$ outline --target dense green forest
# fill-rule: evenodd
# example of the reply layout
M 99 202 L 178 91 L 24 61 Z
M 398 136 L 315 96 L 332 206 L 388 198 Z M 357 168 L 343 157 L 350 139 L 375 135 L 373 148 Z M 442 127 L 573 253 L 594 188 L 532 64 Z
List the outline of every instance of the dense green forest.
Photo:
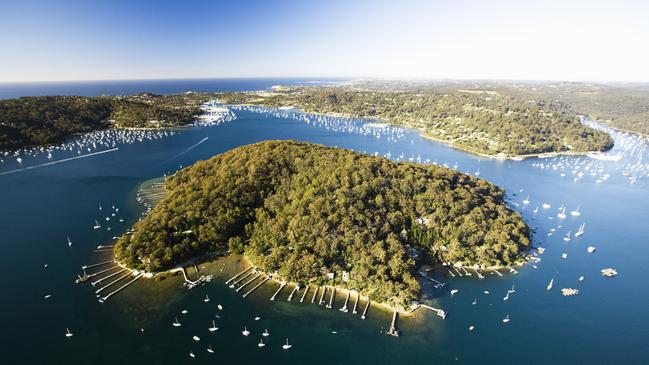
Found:
M 531 95 L 552 98 L 561 101 L 570 107 L 574 112 L 588 115 L 594 119 L 605 121 L 615 128 L 642 134 L 649 135 L 649 89 L 644 85 L 610 85 L 579 83 L 551 83 L 521 89 Z
M 256 104 L 274 107 L 293 106 L 313 113 L 338 113 L 351 116 L 377 118 L 393 124 L 421 129 L 423 135 L 445 141 L 456 147 L 483 154 L 513 156 L 551 152 L 579 152 L 608 150 L 613 146 L 613 140 L 605 133 L 582 125 L 576 115 L 559 102 L 552 100 L 522 98 L 511 89 L 504 92 L 499 90 L 465 89 L 458 87 L 407 89 L 396 91 L 392 89 L 370 89 L 354 87 L 311 87 L 307 88 L 296 88 L 270 93 L 225 93 L 219 97 L 223 102 L 235 104 Z
M 208 252 L 245 252 L 252 262 L 267 272 L 277 272 L 282 278 L 295 282 L 324 282 L 326 273 L 348 271 L 351 279 L 345 285 L 379 301 L 403 305 L 416 298 L 421 287 L 414 277 L 416 262 L 409 254 L 409 247 L 420 250 L 423 263 L 462 262 L 466 265 L 508 265 L 514 263 L 530 245 L 528 228 L 520 216 L 506 207 L 501 189 L 483 180 L 442 167 L 409 163 L 400 163 L 347 150 L 291 141 L 268 141 L 238 148 L 204 161 L 200 161 L 166 179 L 167 197 L 134 226 L 134 234 L 119 237 L 115 248 L 116 258 L 130 267 L 152 271 L 163 270 Z
M 14 149 L 31 146 L 58 143 L 76 133 L 84 133 L 113 126 L 118 127 L 157 128 L 183 125 L 193 121 L 193 117 L 201 112 L 199 106 L 208 96 L 201 94 L 163 96 L 146 93 L 127 96 L 114 97 L 110 96 L 92 97 L 66 96 L 24 97 L 16 99 L 0 100 L 0 150 Z

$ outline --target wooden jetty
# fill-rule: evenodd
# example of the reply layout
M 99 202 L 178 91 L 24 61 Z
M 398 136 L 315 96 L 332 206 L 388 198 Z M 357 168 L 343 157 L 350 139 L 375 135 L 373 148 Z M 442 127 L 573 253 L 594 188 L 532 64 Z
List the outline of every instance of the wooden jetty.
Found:
M 356 293 L 356 296 L 354 304 L 352 313 L 355 314 L 357 314 L 357 307 L 359 300 L 360 295 L 357 291 Z
M 418 309 L 421 308 L 427 309 L 432 311 L 436 313 L 440 318 L 445 319 L 446 317 L 446 313 L 444 310 L 436 308 L 423 304 L 415 304 L 417 305 L 413 306 L 410 312 L 413 312 Z
M 252 288 L 245 293 L 243 295 L 244 298 L 262 285 L 271 278 L 268 276 L 266 276 L 266 277 Z
M 311 304 L 314 304 L 315 303 L 315 299 L 317 295 L 320 288 L 316 286 L 316 287 L 311 300 Z
M 123 269 L 110 274 L 95 281 L 91 282 L 91 285 L 94 286 L 97 284 L 101 283 L 103 281 L 119 274 L 129 269 L 123 268 Z
M 296 285 L 289 295 L 287 299 L 288 302 L 291 302 L 294 294 L 300 289 L 300 288 L 299 284 L 296 284 Z
M 309 285 L 307 285 L 303 294 L 300 300 L 300 304 L 301 303 L 303 302 L 305 297 L 309 290 Z
M 343 306 L 343 307 L 339 309 L 342 313 L 343 312 L 347 313 L 348 311 L 348 302 L 350 298 L 351 291 L 349 289 Z
M 249 267 L 237 274 L 232 277 L 225 282 L 226 285 L 230 283 L 232 281 L 237 279 L 238 277 L 247 272 L 253 268 L 253 266 L 251 266 Z
M 393 312 L 392 320 L 389 328 L 387 332 L 386 331 L 387 334 L 395 337 L 399 337 L 399 333 L 396 327 L 396 323 L 398 314 L 396 310 L 396 308 Z
M 136 277 L 131 280 L 123 285 L 112 292 L 108 294 L 104 297 L 100 299 L 100 302 L 104 302 L 110 297 L 133 283 L 143 276 L 145 275 L 143 274 L 137 274 Z
M 364 320 L 366 318 L 367 312 L 371 303 L 371 302 L 368 297 L 368 300 L 364 310 L 361 316 L 362 317 L 360 318 Z
M 118 282 L 131 275 L 133 271 L 129 271 L 129 272 L 122 276 L 114 280 L 102 287 L 97 290 L 96 289 L 96 294 L 98 294 L 107 288 Z
M 499 276 L 499 277 L 503 277 L 503 275 L 498 271 L 494 269 L 492 269 L 492 272 Z
M 241 282 L 256 272 L 257 271 L 253 269 L 253 270 L 249 272 L 245 275 L 241 277 L 229 285 L 230 288 L 234 288 L 237 284 Z
M 262 275 L 260 272 L 259 274 L 255 276 L 251 279 L 247 281 L 234 291 L 238 292 L 246 286 L 255 280 L 262 276 Z
M 272 301 L 274 301 L 276 297 L 279 293 L 286 285 L 286 284 L 287 283 L 283 282 L 279 284 L 281 285 L 280 286 L 270 299 Z
M 322 305 L 326 302 L 324 302 L 324 298 L 327 288 L 326 284 L 324 287 L 323 285 L 323 290 L 320 297 L 318 304 L 321 305 Z
M 97 276 L 115 269 L 121 267 L 117 265 L 116 265 L 109 268 L 92 274 L 87 274 L 84 269 L 84 275 L 82 276 L 78 276 L 76 280 L 75 281 L 76 284 L 84 282 L 93 277 Z
M 333 301 L 335 297 L 336 292 L 336 288 L 332 286 L 332 292 L 328 305 L 326 307 L 330 309 L 333 308 Z
M 89 265 L 84 265 L 81 267 L 83 271 L 84 270 L 87 269 L 104 265 L 112 263 L 114 263 L 113 259 L 108 261 L 106 261 Z

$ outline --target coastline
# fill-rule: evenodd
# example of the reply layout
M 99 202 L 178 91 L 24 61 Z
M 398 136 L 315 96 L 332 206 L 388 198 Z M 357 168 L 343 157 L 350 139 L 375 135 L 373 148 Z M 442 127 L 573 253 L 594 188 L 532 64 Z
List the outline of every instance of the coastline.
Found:
M 590 153 L 597 153 L 609 151 L 599 151 L 595 150 L 591 151 L 576 152 L 570 151 L 550 152 L 523 154 L 521 155 L 489 154 L 454 144 L 453 141 L 443 139 L 430 135 L 423 129 L 410 126 L 406 124 L 403 125 L 391 122 L 387 120 L 379 118 L 359 116 L 342 113 L 311 112 L 295 106 L 285 106 L 277 107 L 260 104 L 243 103 L 239 104 L 223 104 L 227 105 L 249 107 L 261 107 L 279 110 L 296 110 L 302 113 L 307 114 L 340 118 L 361 119 L 373 119 L 384 124 L 396 127 L 414 130 L 418 131 L 420 136 L 427 139 L 444 144 L 451 148 L 485 158 L 504 161 L 510 160 L 513 161 L 521 161 L 530 158 L 543 158 L 561 156 L 585 156 Z M 643 134 L 627 131 L 626 132 L 642 135 Z

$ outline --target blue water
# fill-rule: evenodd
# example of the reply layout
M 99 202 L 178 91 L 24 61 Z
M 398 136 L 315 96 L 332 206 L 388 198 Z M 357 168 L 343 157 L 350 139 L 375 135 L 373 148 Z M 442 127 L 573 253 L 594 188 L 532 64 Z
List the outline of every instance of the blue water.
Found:
M 196 79 L 142 80 L 101 81 L 41 82 L 11 83 L 0 83 L 0 99 L 14 98 L 24 96 L 63 95 L 94 96 L 131 94 L 145 92 L 150 92 L 159 94 L 182 93 L 189 91 L 200 92 L 235 91 L 246 91 L 267 89 L 275 85 L 304 86 L 328 84 L 344 81 L 346 79 L 322 78 L 315 78 L 310 80 L 291 78 L 230 78 L 228 79 Z
M 640 142 L 626 143 L 623 135 L 615 135 L 617 145 L 611 154 L 622 153 L 622 160 L 602 162 L 583 157 L 496 161 L 477 157 L 419 137 L 415 131 L 390 130 L 377 138 L 375 129 L 361 128 L 366 121 L 334 120 L 307 124 L 300 115 L 261 113 L 235 109 L 236 120 L 217 126 L 182 130 L 164 138 L 121 145 L 113 152 L 0 176 L 0 264 L 5 276 L 0 280 L 3 358 L 5 363 L 129 364 L 228 363 L 255 364 L 437 364 L 444 363 L 559 364 L 644 364 L 649 356 L 649 322 L 646 259 L 649 255 L 649 229 L 645 223 L 649 212 L 649 184 L 644 177 L 631 184 L 625 173 L 647 158 Z M 445 320 L 422 311 L 413 319 L 401 318 L 402 338 L 394 339 L 379 332 L 389 324 L 389 315 L 373 308 L 364 322 L 356 315 L 305 303 L 286 302 L 286 290 L 275 303 L 267 300 L 277 286 L 271 283 L 245 299 L 223 284 L 225 273 L 206 286 L 187 291 L 176 278 L 161 282 L 141 281 L 100 305 L 90 284 L 76 285 L 72 282 L 83 264 L 101 261 L 101 254 L 92 253 L 97 245 L 110 243 L 112 236 L 123 233 L 144 209 L 135 200 L 139 183 L 241 145 L 269 139 L 295 139 L 385 155 L 453 166 L 505 187 L 510 206 L 520 212 L 531 227 L 537 227 L 533 243 L 546 249 L 540 262 L 517 267 L 518 275 L 502 271 L 503 278 L 485 272 L 486 278 L 447 276 L 447 286 L 439 290 L 425 285 L 426 302 L 449 312 Z M 43 153 L 33 156 L 23 155 L 22 166 L 12 157 L 0 165 L 0 173 L 48 162 Z M 590 165 L 603 172 L 574 181 L 572 170 Z M 586 234 L 567 243 L 562 239 L 569 229 L 574 233 L 581 222 L 586 222 Z M 113 204 L 126 222 L 102 221 Z M 264 327 L 272 331 L 264 350 L 256 346 Z M 607 279 L 598 273 L 605 267 L 617 268 L 619 276 Z M 559 293 L 561 288 L 579 288 L 579 296 L 565 297 Z M 54 152 L 53 161 L 78 155 L 76 151 Z M 560 222 L 556 215 L 560 205 L 567 206 L 567 218 Z M 206 329 L 214 318 L 220 330 L 211 335 Z M 289 352 L 280 348 L 286 336 L 294 346 Z M 506 302 L 502 299 L 513 284 L 516 290 Z M 176 316 L 184 325 L 178 329 L 170 325 Z M 240 334 L 245 324 L 253 334 L 247 338 Z M 581 216 L 574 217 L 568 212 L 580 205 Z M 92 230 L 94 219 L 100 219 L 103 229 Z M 608 180 L 598 183 L 596 177 L 608 171 Z M 553 207 L 532 212 L 545 201 Z M 71 339 L 64 336 L 66 326 L 75 334 Z M 589 244 L 598 248 L 592 255 L 585 251 Z M 553 277 L 554 289 L 546 292 L 546 285 Z M 208 137 L 204 142 L 187 152 L 187 148 Z M 512 319 L 507 325 L 501 321 L 507 314 Z M 565 167 L 550 168 L 542 169 L 540 164 Z M 216 309 L 217 302 L 225 307 L 222 313 Z M 205 352 L 209 343 L 216 354 Z M 203 303 L 206 292 L 213 301 Z M 252 320 L 257 314 L 264 318 L 259 322 Z M 192 341 L 194 334 L 202 338 L 200 342 Z M 66 235 L 74 242 L 68 248 Z M 530 205 L 521 202 L 529 195 Z M 226 267 L 234 271 L 233 260 Z M 188 357 L 190 349 L 197 357 Z M 335 308 L 342 306 L 340 297 Z

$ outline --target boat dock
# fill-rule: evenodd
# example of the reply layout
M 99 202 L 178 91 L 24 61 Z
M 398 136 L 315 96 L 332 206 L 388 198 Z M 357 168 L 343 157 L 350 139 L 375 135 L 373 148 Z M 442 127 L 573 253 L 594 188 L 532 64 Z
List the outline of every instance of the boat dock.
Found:
M 293 296 L 300 288 L 299 284 L 296 284 L 296 285 L 289 295 L 287 299 L 288 302 L 292 301 Z
M 333 301 L 335 297 L 336 291 L 335 292 L 335 287 L 332 287 L 332 292 L 328 305 L 326 307 L 330 309 L 333 307 Z
M 354 304 L 353 310 L 352 312 L 353 314 L 357 314 L 357 307 L 359 300 L 359 298 L 360 296 L 358 292 L 356 294 L 356 298 Z
M 498 271 L 494 269 L 492 269 L 492 273 L 493 272 L 499 276 L 499 277 L 503 277 L 503 275 Z
M 109 261 L 102 262 L 94 264 L 88 265 L 84 265 L 81 267 L 82 269 L 83 270 L 95 267 L 104 265 L 109 264 L 114 262 L 113 260 L 109 260 Z
M 302 303 L 307 294 L 309 290 L 309 285 L 307 285 L 303 294 L 300 300 L 300 303 Z
M 283 282 L 279 284 L 281 285 L 280 286 L 270 299 L 272 301 L 274 301 L 276 297 L 279 293 L 286 285 L 286 284 L 287 283 Z
M 97 284 L 101 283 L 103 281 L 119 274 L 127 270 L 129 270 L 125 268 L 123 268 L 123 269 L 116 272 L 112 273 L 107 276 L 101 278 L 95 281 L 91 282 L 91 285 L 94 286 Z
M 84 269 L 84 275 L 82 276 L 78 276 L 78 277 L 75 281 L 76 284 L 84 282 L 93 277 L 97 276 L 115 269 L 121 267 L 117 265 L 111 267 L 92 274 L 86 274 Z
M 133 271 L 129 271 L 129 272 L 122 276 L 114 280 L 102 287 L 95 291 L 96 294 L 98 294 L 107 288 L 118 282 L 131 275 Z
M 249 294 L 251 293 L 262 285 L 271 278 L 267 276 L 265 278 L 248 291 L 245 293 L 243 295 L 244 298 Z
M 320 298 L 318 304 L 318 305 L 322 305 L 326 302 L 324 302 L 324 298 L 327 288 L 327 286 L 323 286 L 323 290 L 320 296 Z
M 110 297 L 128 286 L 136 281 L 143 276 L 145 275 L 143 274 L 138 274 L 136 277 L 131 280 L 115 290 L 104 297 L 100 299 L 100 302 L 104 302 Z
M 241 282 L 256 272 L 255 268 L 246 274 L 235 281 L 229 285 L 230 288 L 234 288 L 237 284 Z
M 367 312 L 369 308 L 371 302 L 368 297 L 368 300 L 364 310 L 361 316 L 361 320 L 362 319 L 364 320 L 366 317 Z
M 246 286 L 257 279 L 262 276 L 262 273 L 259 273 L 259 274 L 255 276 L 251 279 L 247 281 L 235 290 L 237 292 L 238 292 Z
M 227 285 L 232 281 L 236 279 L 241 275 L 247 272 L 254 267 L 252 266 L 251 266 L 247 268 L 226 281 L 225 284 Z
M 311 304 L 314 304 L 315 303 L 315 299 L 319 290 L 319 287 L 316 286 L 316 287 L 311 300 Z
M 390 326 L 390 327 L 386 333 L 389 335 L 396 337 L 399 337 L 399 333 L 396 327 L 396 323 L 398 314 L 396 310 L 396 308 L 393 312 L 392 320 Z
M 436 308 L 423 304 L 416 304 L 409 312 L 413 312 L 420 308 L 422 308 L 430 310 L 436 313 L 440 318 L 445 319 L 446 315 L 446 313 L 444 310 Z
M 350 298 L 351 292 L 349 289 L 343 306 L 343 307 L 339 309 L 342 312 L 347 313 L 348 311 L 348 302 Z

